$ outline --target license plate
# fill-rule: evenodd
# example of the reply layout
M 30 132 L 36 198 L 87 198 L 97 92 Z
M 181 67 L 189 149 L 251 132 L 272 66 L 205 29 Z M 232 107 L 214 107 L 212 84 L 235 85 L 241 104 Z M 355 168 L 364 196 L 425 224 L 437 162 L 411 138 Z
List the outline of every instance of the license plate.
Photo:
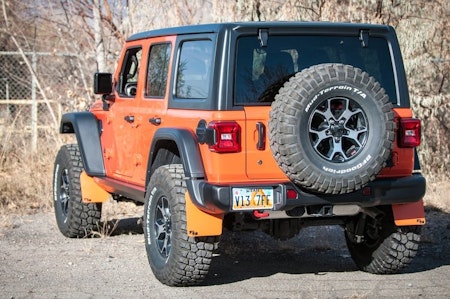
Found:
M 249 210 L 268 209 L 272 209 L 274 201 L 273 192 L 273 188 L 232 188 L 233 210 Z

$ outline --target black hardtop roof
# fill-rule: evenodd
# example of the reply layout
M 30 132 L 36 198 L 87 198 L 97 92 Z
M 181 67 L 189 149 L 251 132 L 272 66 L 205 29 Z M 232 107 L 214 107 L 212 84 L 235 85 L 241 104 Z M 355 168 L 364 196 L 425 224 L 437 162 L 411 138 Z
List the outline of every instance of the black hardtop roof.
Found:
M 367 30 L 387 33 L 385 32 L 391 31 L 391 27 L 386 25 L 349 23 L 319 22 L 285 22 L 280 21 L 276 22 L 239 22 L 219 23 L 192 25 L 151 30 L 138 33 L 131 35 L 126 41 L 131 41 L 162 36 L 208 33 L 217 33 L 223 31 L 232 30 L 246 32 L 252 32 L 256 33 L 259 29 L 269 29 L 269 32 L 280 32 L 315 33 L 325 33 L 329 32 L 334 34 L 339 33 L 346 34 L 359 32 L 361 30 Z

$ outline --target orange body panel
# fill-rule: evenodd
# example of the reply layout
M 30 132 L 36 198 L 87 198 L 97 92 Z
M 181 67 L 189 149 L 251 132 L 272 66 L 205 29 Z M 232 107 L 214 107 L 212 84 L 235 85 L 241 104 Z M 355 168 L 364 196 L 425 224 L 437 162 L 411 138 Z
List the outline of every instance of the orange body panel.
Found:
M 270 106 L 247 107 L 243 110 L 227 111 L 197 111 L 193 113 L 189 110 L 167 109 L 167 99 L 151 99 L 137 96 L 136 99 L 116 99 L 109 112 L 103 111 L 100 104 L 94 105 L 92 109 L 103 124 L 102 147 L 107 176 L 140 186 L 144 186 L 150 145 L 153 135 L 158 128 L 168 127 L 187 128 L 191 129 L 196 127 L 199 121 L 203 119 L 209 122 L 213 120 L 234 120 L 238 122 L 241 128 L 241 142 L 242 150 L 238 153 L 219 153 L 211 152 L 206 144 L 199 145 L 207 178 L 210 183 L 220 184 L 258 182 L 270 181 L 276 183 L 288 181 L 287 177 L 278 166 L 272 154 L 268 141 L 267 130 L 267 121 L 270 110 Z M 393 165 L 382 170 L 378 177 L 398 177 L 411 175 L 414 163 L 414 148 L 399 148 L 395 140 L 392 152 Z M 265 127 L 265 146 L 263 150 L 258 150 L 256 145 L 259 137 L 256 125 L 260 121 Z M 405 108 L 394 108 L 396 123 L 400 117 L 412 117 L 412 110 Z M 153 117 L 161 118 L 161 124 L 155 127 L 147 120 Z M 128 124 L 123 120 L 125 116 L 132 114 L 135 118 L 134 124 Z M 131 101 L 135 101 L 135 105 L 130 107 Z M 125 109 L 121 109 L 121 104 Z
M 209 182 L 216 183 L 227 183 L 234 182 L 246 179 L 243 175 L 245 172 L 245 162 L 244 147 L 240 153 L 215 153 L 210 151 L 207 144 L 198 144 L 204 165 L 206 176 Z M 225 112 L 217 111 L 194 111 L 196 112 L 185 110 L 170 110 L 167 114 L 167 118 L 162 125 L 163 126 L 167 123 L 170 127 L 189 128 L 195 128 L 200 120 L 203 119 L 208 123 L 213 120 L 219 120 L 223 121 L 228 120 L 234 120 L 238 122 L 242 131 L 245 126 L 243 111 L 229 111 Z
M 145 180 L 146 170 L 151 138 L 157 128 L 149 123 L 149 119 L 153 117 L 163 117 L 167 108 L 167 98 L 155 98 L 145 97 L 144 92 L 145 82 L 150 45 L 164 42 L 168 42 L 172 43 L 172 52 L 174 47 L 175 36 L 167 36 L 150 39 L 140 40 L 127 43 L 127 47 L 123 49 L 119 61 L 124 61 L 126 50 L 138 47 L 142 47 L 142 52 L 137 84 L 137 93 L 135 97 L 125 97 L 120 95 L 115 88 L 119 79 L 121 68 L 119 64 L 113 79 L 114 98 L 110 103 L 110 107 L 109 111 L 103 111 L 102 106 L 97 104 L 91 107 L 91 111 L 102 121 L 103 129 L 101 137 L 102 150 L 105 166 L 106 176 L 115 179 L 138 186 L 144 186 Z M 126 117 L 134 117 L 132 122 L 126 121 Z M 169 78 L 171 68 L 169 65 Z M 166 95 L 169 94 L 167 86 Z
M 247 157 L 246 158 L 247 165 L 246 166 L 246 171 L 248 179 L 258 179 L 284 182 L 289 181 L 287 177 L 279 167 L 272 154 L 268 139 L 268 127 L 269 113 L 272 107 L 268 106 L 255 106 L 253 107 L 245 107 L 246 121 L 245 139 Z M 258 123 L 264 124 L 264 136 L 265 144 L 263 149 L 258 149 L 257 146 L 259 135 L 257 128 Z
M 194 112 L 186 110 L 180 110 L 170 109 L 162 122 L 160 127 L 164 127 L 167 123 L 170 127 L 187 128 L 195 128 L 200 120 L 203 119 L 208 123 L 213 120 L 219 121 L 234 120 L 241 126 L 241 151 L 237 153 L 216 153 L 210 151 L 207 144 L 199 145 L 200 153 L 201 153 L 208 182 L 217 184 L 244 183 L 254 180 L 254 181 L 269 180 L 272 182 L 283 182 L 288 180 L 279 168 L 272 156 L 266 136 L 266 149 L 263 151 L 256 151 L 256 129 L 255 124 L 257 120 L 267 122 L 262 115 L 268 114 L 270 107 L 255 107 L 256 115 L 252 121 L 248 121 L 249 114 L 247 110 L 225 111 L 198 111 Z M 249 175 L 249 169 L 251 169 L 253 175 Z M 259 159 L 263 163 L 258 163 Z
M 398 134 L 399 118 L 412 118 L 412 113 L 411 109 L 407 108 L 394 108 L 393 110 L 395 114 L 394 119 L 395 124 L 396 122 L 395 134 L 395 138 L 394 145 L 392 151 L 392 167 L 386 167 L 380 172 L 379 177 L 396 177 L 411 176 L 414 165 L 414 148 L 399 148 L 397 144 Z

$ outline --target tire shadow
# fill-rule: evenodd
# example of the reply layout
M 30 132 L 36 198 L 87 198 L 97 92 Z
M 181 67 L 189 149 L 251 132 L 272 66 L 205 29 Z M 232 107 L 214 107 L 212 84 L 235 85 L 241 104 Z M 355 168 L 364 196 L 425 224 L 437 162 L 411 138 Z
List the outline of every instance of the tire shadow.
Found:
M 112 237 L 113 236 L 125 235 L 134 234 L 143 234 L 142 217 L 134 217 L 130 218 L 112 219 L 105 222 L 101 222 L 99 225 L 98 231 L 100 235 L 108 236 Z

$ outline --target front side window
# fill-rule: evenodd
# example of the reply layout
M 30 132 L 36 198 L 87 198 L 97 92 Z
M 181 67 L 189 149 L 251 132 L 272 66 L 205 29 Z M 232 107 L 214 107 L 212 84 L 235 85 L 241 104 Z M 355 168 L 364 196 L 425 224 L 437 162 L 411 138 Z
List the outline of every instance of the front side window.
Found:
M 132 48 L 127 50 L 122 67 L 122 69 L 120 73 L 119 82 L 116 87 L 118 92 L 121 96 L 130 97 L 135 97 L 136 95 L 137 85 L 139 72 L 139 68 L 141 60 L 142 54 L 142 48 L 138 47 L 139 48 Z
M 380 37 L 370 37 L 369 47 L 362 47 L 358 37 L 348 36 L 269 36 L 267 47 L 261 47 L 257 36 L 246 36 L 238 39 L 235 69 L 235 103 L 239 105 L 250 104 L 270 103 L 279 89 L 288 78 L 298 72 L 311 66 L 323 63 L 341 63 L 355 66 L 365 71 L 375 78 L 386 91 L 392 102 L 397 102 L 395 83 L 390 54 L 387 41 Z
M 170 42 L 165 44 L 161 44 L 153 45 L 150 50 L 148 66 L 147 73 L 146 90 L 145 95 L 152 97 L 164 97 L 166 92 L 168 72 L 170 59 L 171 49 L 172 48 Z
M 175 92 L 175 97 L 187 99 L 206 99 L 209 95 L 211 77 L 211 69 L 213 49 L 213 44 L 211 40 L 195 40 L 193 41 L 186 41 L 181 44 L 181 49 L 177 67 L 176 85 Z
M 140 64 L 142 53 L 142 48 L 138 47 L 139 48 L 132 48 L 127 50 L 125 56 L 124 61 L 120 75 L 119 82 L 117 86 L 117 91 L 121 96 L 130 97 L 135 97 L 137 88 L 138 77 Z

